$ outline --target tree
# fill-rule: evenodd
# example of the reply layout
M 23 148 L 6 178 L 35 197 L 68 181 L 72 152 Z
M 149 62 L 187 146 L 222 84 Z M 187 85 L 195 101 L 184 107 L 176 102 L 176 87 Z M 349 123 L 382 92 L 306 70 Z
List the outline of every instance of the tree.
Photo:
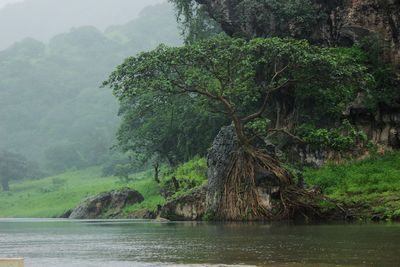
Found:
M 291 191 L 284 189 L 295 186 L 291 176 L 276 159 L 254 145 L 253 141 L 254 137 L 248 129 L 249 124 L 264 116 L 267 110 L 273 108 L 270 102 L 271 97 L 278 92 L 285 90 L 301 90 L 307 87 L 333 91 L 341 86 L 358 87 L 364 70 L 352 59 L 341 54 L 336 54 L 331 50 L 311 46 L 308 42 L 277 38 L 245 40 L 225 37 L 217 37 L 179 48 L 159 47 L 153 51 L 129 58 L 112 73 L 110 77 L 104 84 L 112 87 L 120 102 L 135 101 L 144 95 L 153 94 L 153 101 L 181 96 L 188 97 L 196 103 L 203 103 L 208 110 L 224 115 L 232 121 L 239 144 L 232 158 L 230 167 L 227 171 L 226 191 L 217 215 L 221 218 L 235 220 L 248 216 L 253 219 L 268 216 L 267 207 L 263 206 L 256 191 L 255 178 L 257 169 L 263 169 L 275 175 L 283 188 L 281 194 Z M 289 199 L 289 196 L 282 196 L 282 199 Z M 295 202 L 288 200 L 287 204 Z
M 0 151 L 0 180 L 3 191 L 10 191 L 9 184 L 10 180 L 15 180 L 25 178 L 28 172 L 28 163 L 26 159 L 21 155 L 5 151 Z
M 222 125 L 226 124 L 227 120 L 219 114 L 207 112 L 203 107 L 203 103 L 196 101 L 191 97 L 186 95 L 172 96 L 158 93 L 160 92 L 148 90 L 141 93 L 134 97 L 121 99 L 121 106 L 119 114 L 122 116 L 122 121 L 117 134 L 118 143 L 124 152 L 133 151 L 145 163 L 151 160 L 151 164 L 155 167 L 165 162 L 174 168 L 179 164 L 189 160 L 197 155 L 205 155 L 210 144 Z

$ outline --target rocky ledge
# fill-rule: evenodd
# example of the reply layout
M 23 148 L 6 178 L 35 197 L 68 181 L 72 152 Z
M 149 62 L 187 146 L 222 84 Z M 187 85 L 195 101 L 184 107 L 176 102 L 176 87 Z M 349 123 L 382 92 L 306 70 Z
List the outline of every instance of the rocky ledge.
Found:
M 206 193 L 207 191 L 205 187 L 200 187 L 202 188 L 197 188 L 185 195 L 172 200 L 162 207 L 160 209 L 159 213 L 159 217 L 167 219 L 173 221 L 196 221 L 203 220 L 206 212 Z

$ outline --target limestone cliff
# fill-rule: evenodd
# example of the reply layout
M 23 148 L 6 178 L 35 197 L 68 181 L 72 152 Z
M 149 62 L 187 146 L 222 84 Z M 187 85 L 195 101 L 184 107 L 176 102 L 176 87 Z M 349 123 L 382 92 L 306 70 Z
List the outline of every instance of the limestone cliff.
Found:
M 317 0 L 303 1 L 304 6 L 292 6 L 292 8 L 315 9 L 319 15 L 309 13 L 313 16 L 314 23 L 310 21 L 302 25 L 298 21 L 304 22 L 304 17 L 296 21 L 296 10 L 284 14 L 279 17 L 274 13 L 273 1 L 257 0 L 252 1 L 240 0 L 196 0 L 199 4 L 203 4 L 208 12 L 222 27 L 228 35 L 245 37 L 288 36 L 299 38 L 306 38 L 316 42 L 333 41 L 325 39 L 334 39 L 345 44 L 350 44 L 368 35 L 376 35 L 384 47 L 383 59 L 400 67 L 400 0 Z M 300 15 L 305 11 L 298 10 Z M 304 3 L 312 3 L 308 6 Z
M 219 23 L 227 34 L 246 38 L 275 36 L 307 39 L 315 43 L 329 45 L 350 46 L 368 36 L 376 44 L 382 48 L 381 60 L 395 66 L 399 77 L 393 77 L 394 84 L 398 84 L 400 80 L 400 0 L 304 0 L 300 1 L 252 0 L 193 0 L 198 3 L 204 5 L 210 16 Z M 385 147 L 400 148 L 400 105 L 398 99 L 393 99 L 392 103 L 382 103 L 378 110 L 373 114 L 365 107 L 365 103 L 351 105 L 344 115 L 360 129 L 364 130 L 370 140 Z M 290 117 L 292 105 L 289 101 L 287 108 L 285 103 L 281 103 L 282 109 L 288 111 L 288 115 L 282 114 L 281 118 Z
M 384 46 L 384 59 L 389 62 L 393 63 L 398 66 L 400 65 L 400 0 L 349 0 L 344 5 L 346 13 L 345 18 L 345 23 L 343 29 L 345 34 L 352 33 L 354 38 L 356 38 L 366 33 L 372 34 L 376 34 L 382 42 Z

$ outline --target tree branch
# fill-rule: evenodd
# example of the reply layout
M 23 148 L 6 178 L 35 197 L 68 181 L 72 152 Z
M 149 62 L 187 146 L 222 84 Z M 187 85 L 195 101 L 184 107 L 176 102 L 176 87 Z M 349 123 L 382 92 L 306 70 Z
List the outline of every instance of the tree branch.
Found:
M 250 115 L 242 119 L 242 123 L 246 123 L 254 119 L 259 117 L 265 112 L 268 102 L 271 93 L 272 93 L 286 86 L 290 81 L 289 79 L 282 84 L 278 86 L 271 89 L 267 89 L 266 92 L 262 106 L 260 108 L 257 112 Z M 277 71 L 277 65 L 275 62 L 274 67 L 275 73 L 271 79 L 271 80 L 266 88 L 268 88 L 272 86 L 278 76 L 284 72 L 289 66 L 289 64 L 288 64 L 281 69 Z
M 270 129 L 267 131 L 271 133 L 271 134 L 267 136 L 270 137 L 276 134 L 280 133 L 284 134 L 288 136 L 292 139 L 300 143 L 305 143 L 305 141 L 299 137 L 290 133 L 287 129 L 281 128 L 273 128 L 275 129 Z

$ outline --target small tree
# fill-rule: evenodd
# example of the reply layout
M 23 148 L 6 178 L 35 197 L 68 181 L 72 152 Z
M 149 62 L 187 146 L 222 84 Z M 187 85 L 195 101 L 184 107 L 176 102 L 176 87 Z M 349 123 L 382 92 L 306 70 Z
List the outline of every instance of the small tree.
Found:
M 5 151 L 0 151 L 0 180 L 3 191 L 10 191 L 9 184 L 10 181 L 24 178 L 27 174 L 28 164 L 25 158 L 21 155 Z
M 233 123 L 239 144 L 231 160 L 230 168 L 226 172 L 225 194 L 217 215 L 221 218 L 234 220 L 242 219 L 244 215 L 254 219 L 267 216 L 267 209 L 257 194 L 255 178 L 257 169 L 263 169 L 273 173 L 277 176 L 283 189 L 294 185 L 291 175 L 281 166 L 279 162 L 264 151 L 255 147 L 252 141 L 254 136 L 247 129 L 248 124 L 263 116 L 268 108 L 272 107 L 269 100 L 277 91 L 308 87 L 329 90 L 345 86 L 349 88 L 357 87 L 363 69 L 350 58 L 334 53 L 330 50 L 320 48 L 309 45 L 306 41 L 284 40 L 278 38 L 245 40 L 219 37 L 182 47 L 172 48 L 161 46 L 151 52 L 143 53 L 136 57 L 129 58 L 112 73 L 105 85 L 110 85 L 121 102 L 137 99 L 151 92 L 155 95 L 165 97 L 181 95 L 189 96 L 193 101 L 204 103 L 206 108 L 227 116 Z M 281 189 L 282 194 L 286 191 Z

